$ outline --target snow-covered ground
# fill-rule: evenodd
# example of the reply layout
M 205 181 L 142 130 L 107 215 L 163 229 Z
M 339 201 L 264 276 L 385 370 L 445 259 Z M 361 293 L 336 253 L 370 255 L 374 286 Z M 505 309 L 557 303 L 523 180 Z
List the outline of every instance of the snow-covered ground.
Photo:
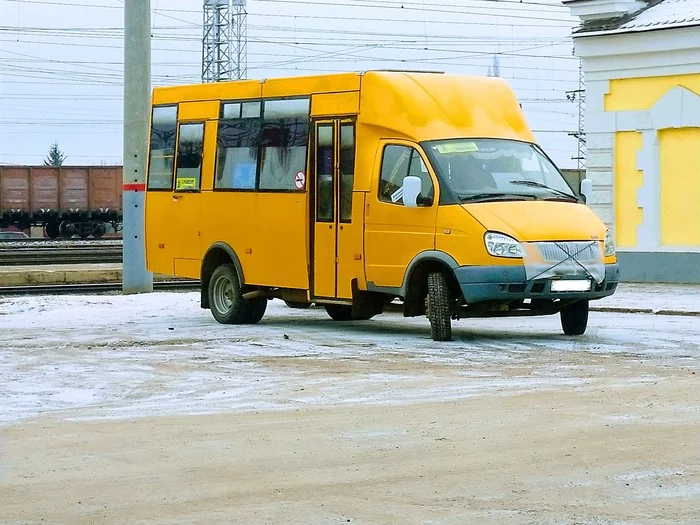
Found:
M 393 404 L 461 398 L 489 393 L 506 394 L 552 388 L 587 388 L 613 358 L 696 370 L 700 353 L 700 317 L 592 312 L 586 336 L 573 338 L 562 335 L 558 317 L 460 320 L 454 324 L 454 342 L 432 342 L 425 318 L 406 319 L 392 312 L 364 322 L 336 323 L 321 309 L 293 310 L 276 300 L 270 302 L 264 319 L 254 326 L 221 326 L 198 304 L 199 292 L 130 295 L 103 295 L 0 298 L 0 378 L 0 426 L 48 413 L 70 419 L 97 419 L 350 404 Z M 616 300 L 600 301 L 598 305 L 644 307 L 645 290 L 623 290 Z M 693 308 L 700 295 L 680 300 L 673 292 L 656 291 L 654 304 Z M 620 381 L 645 383 L 659 380 L 651 369 L 648 373 L 620 377 Z

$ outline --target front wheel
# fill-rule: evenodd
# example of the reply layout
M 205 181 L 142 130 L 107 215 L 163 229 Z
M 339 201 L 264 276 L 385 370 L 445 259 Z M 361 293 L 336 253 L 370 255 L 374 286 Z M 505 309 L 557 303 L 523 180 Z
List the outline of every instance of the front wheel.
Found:
M 249 310 L 247 319 L 245 321 L 246 324 L 254 324 L 260 321 L 263 317 L 266 310 L 268 299 L 265 297 L 258 297 L 253 299 L 248 300 L 248 310 Z
M 453 299 L 447 281 L 445 274 L 440 272 L 430 273 L 428 277 L 428 295 L 426 303 L 427 309 L 427 316 L 430 322 L 432 339 L 436 341 L 450 341 L 452 338 L 451 329 L 452 307 Z
M 220 323 L 225 324 L 240 324 L 250 322 L 252 318 L 248 302 L 243 298 L 237 273 L 233 264 L 223 264 L 215 269 L 210 280 L 208 289 L 209 303 L 213 317 Z M 262 311 L 264 315 L 264 308 Z
M 564 307 L 560 312 L 561 323 L 563 331 L 567 335 L 581 335 L 586 331 L 589 312 L 589 300 L 580 300 Z

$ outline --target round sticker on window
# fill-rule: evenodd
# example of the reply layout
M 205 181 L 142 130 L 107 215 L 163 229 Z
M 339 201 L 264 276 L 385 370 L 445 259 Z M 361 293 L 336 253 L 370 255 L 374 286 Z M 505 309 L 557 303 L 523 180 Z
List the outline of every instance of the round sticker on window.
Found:
M 294 182 L 296 189 L 301 190 L 305 189 L 305 176 L 304 172 L 300 171 L 296 173 Z

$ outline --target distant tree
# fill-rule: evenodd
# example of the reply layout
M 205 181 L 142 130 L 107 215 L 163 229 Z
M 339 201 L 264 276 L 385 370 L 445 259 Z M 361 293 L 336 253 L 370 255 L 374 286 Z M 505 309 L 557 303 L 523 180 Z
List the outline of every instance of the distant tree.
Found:
M 45 166 L 61 166 L 66 158 L 66 156 L 60 149 L 57 142 L 54 142 L 51 146 L 49 150 L 47 158 L 43 160 Z

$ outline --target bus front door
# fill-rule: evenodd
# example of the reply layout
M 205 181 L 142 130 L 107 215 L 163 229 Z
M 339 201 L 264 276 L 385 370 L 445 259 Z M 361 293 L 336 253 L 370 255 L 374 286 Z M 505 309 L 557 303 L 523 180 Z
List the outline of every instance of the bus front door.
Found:
M 313 255 L 312 295 L 318 297 L 352 299 L 351 281 L 354 268 L 353 251 L 362 252 L 353 248 L 357 242 L 361 243 L 361 225 L 352 223 L 352 194 L 355 158 L 355 125 L 351 120 L 343 119 L 317 121 L 315 126 L 314 163 L 314 190 Z

